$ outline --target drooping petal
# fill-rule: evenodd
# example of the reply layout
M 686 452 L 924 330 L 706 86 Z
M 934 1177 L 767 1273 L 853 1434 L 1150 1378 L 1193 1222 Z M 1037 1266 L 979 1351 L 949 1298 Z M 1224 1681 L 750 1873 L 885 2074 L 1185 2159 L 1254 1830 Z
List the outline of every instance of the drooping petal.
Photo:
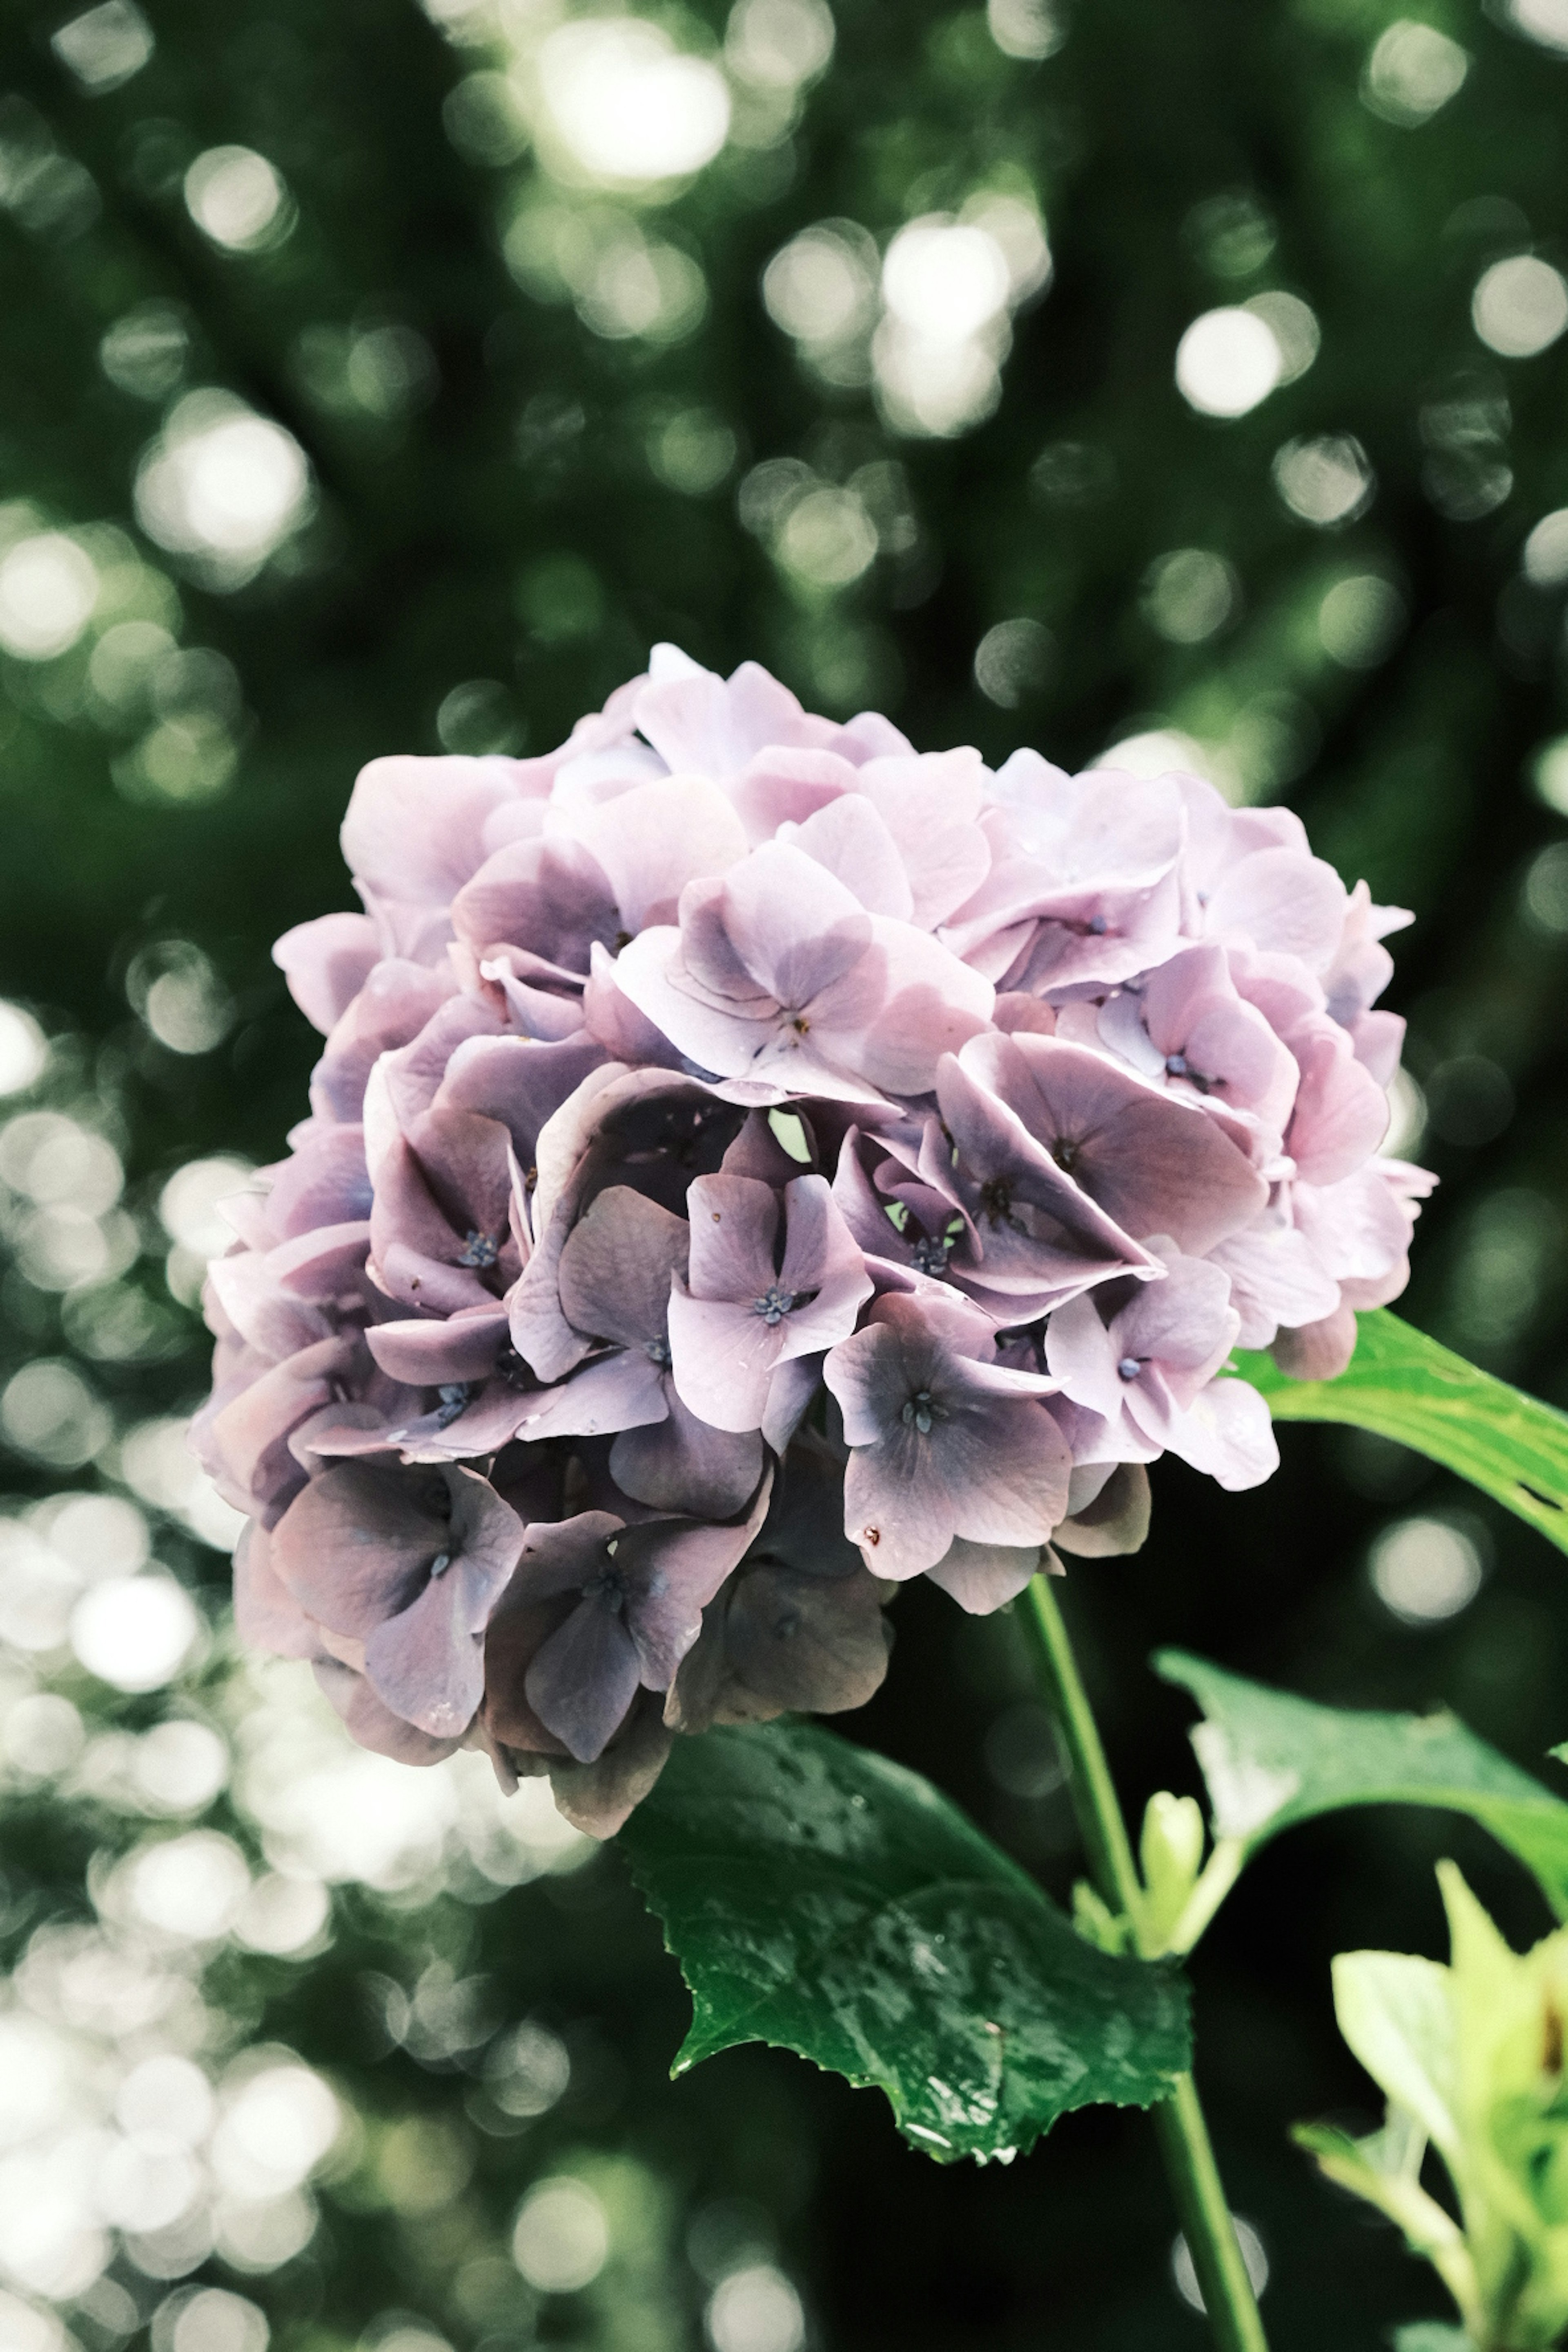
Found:
M 433 1573 L 406 1610 L 376 1626 L 365 1638 L 365 1673 L 373 1687 L 395 1712 L 436 1738 L 459 1738 L 476 1715 L 484 1691 L 482 1632 L 502 1580 L 496 1571 L 488 1572 L 461 1554 L 438 1575 Z
M 525 1675 L 525 1691 L 530 1706 L 580 1763 L 596 1760 L 620 1726 L 637 1690 L 640 1675 L 638 1654 L 621 1612 L 586 1596 L 541 1646 Z
M 1021 1547 L 976 1543 L 956 1537 L 945 1556 L 926 1572 L 930 1581 L 938 1585 L 971 1614 L 989 1614 L 1008 1603 L 1024 1591 L 1042 1563 L 1043 1549 L 1039 1544 Z
M 314 1674 L 319 1685 L 357 1745 L 402 1763 L 421 1766 L 435 1765 L 457 1751 L 461 1741 L 452 1738 L 432 1738 L 387 1707 L 363 1674 L 330 1655 L 314 1660 Z

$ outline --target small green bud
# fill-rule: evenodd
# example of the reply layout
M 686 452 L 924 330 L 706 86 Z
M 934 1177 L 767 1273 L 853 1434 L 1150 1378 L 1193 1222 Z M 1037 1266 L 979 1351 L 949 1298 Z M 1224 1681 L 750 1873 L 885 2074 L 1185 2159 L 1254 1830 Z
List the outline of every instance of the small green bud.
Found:
M 1145 1949 L 1161 1949 L 1191 1895 L 1202 1864 L 1205 1832 L 1203 1812 L 1195 1799 L 1159 1790 L 1149 1800 L 1142 1824 L 1140 1851 L 1145 1894 L 1142 1920 L 1142 1939 Z

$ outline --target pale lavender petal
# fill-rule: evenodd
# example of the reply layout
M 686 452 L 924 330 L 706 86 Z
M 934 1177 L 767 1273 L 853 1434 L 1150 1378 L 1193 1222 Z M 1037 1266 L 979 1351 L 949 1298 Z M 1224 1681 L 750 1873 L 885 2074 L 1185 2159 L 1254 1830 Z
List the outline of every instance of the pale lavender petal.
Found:
M 1058 1308 L 1046 1326 L 1047 1360 L 1051 1373 L 1071 1401 L 1113 1422 L 1121 1416 L 1123 1399 L 1115 1344 L 1092 1296 L 1085 1294 Z
M 408 1765 L 432 1766 L 454 1753 L 461 1743 L 455 1738 L 432 1738 L 396 1714 L 380 1698 L 363 1675 L 329 1655 L 314 1661 L 316 1681 L 358 1746 Z
M 568 820 L 572 832 L 589 848 L 610 881 L 625 930 L 632 935 L 649 926 L 674 923 L 681 893 L 689 880 L 719 875 L 747 854 L 747 834 L 726 794 L 701 776 L 678 775 L 643 782 L 609 803 L 575 810 Z M 552 821 L 547 819 L 547 838 L 553 837 Z
M 1158 1364 L 1184 1406 L 1230 1352 L 1240 1321 L 1230 1304 L 1228 1277 L 1216 1264 L 1167 1253 L 1165 1279 L 1142 1286 L 1113 1321 L 1110 1335 L 1122 1364 L 1134 1359 Z
M 518 782 L 512 761 L 499 758 L 391 756 L 374 760 L 359 772 L 342 830 L 343 855 L 355 878 L 378 897 L 391 901 L 445 908 L 482 862 L 484 822 L 499 805 L 517 796 Z
M 802 1302 L 787 1315 L 786 1356 L 824 1349 L 847 1335 L 872 1287 L 861 1251 L 842 1215 L 825 1177 L 816 1174 L 792 1179 L 785 1188 L 786 1241 L 779 1278 L 780 1291 Z
M 615 1514 L 591 1510 L 555 1523 L 535 1523 L 528 1526 L 508 1591 L 508 1607 L 524 1603 L 531 1605 L 566 1594 L 577 1594 L 602 1574 L 613 1557 L 610 1549 L 625 1532 L 625 1522 Z
M 1230 1278 L 1231 1302 L 1242 1318 L 1236 1344 L 1247 1349 L 1268 1346 L 1279 1326 L 1309 1324 L 1333 1311 L 1338 1302 L 1338 1285 L 1320 1265 L 1302 1234 L 1289 1224 L 1258 1223 L 1228 1238 L 1209 1255 Z
M 774 1252 L 779 1221 L 779 1200 L 771 1185 L 750 1177 L 722 1173 L 698 1179 L 689 1188 L 686 1211 L 690 1222 L 689 1293 L 693 1300 L 750 1305 L 775 1283 Z
M 322 1226 L 365 1220 L 371 1210 L 372 1195 L 361 1128 L 354 1124 L 317 1127 L 312 1125 L 289 1160 L 258 1172 L 268 1186 L 265 1204 L 273 1240 L 290 1239 Z
M 1089 1050 L 1052 1036 L 979 1037 L 961 1055 L 961 1066 L 1008 1107 L 1046 1153 L 1125 1232 L 1140 1242 L 1153 1234 L 1168 1234 L 1196 1256 L 1252 1220 L 1267 1202 L 1268 1186 L 1241 1150 L 1200 1107 L 1177 1100 Z
M 780 1361 L 770 1382 L 760 1426 L 763 1442 L 773 1452 L 781 1455 L 795 1436 L 820 1387 L 824 1358 L 816 1353 Z
M 274 943 L 272 959 L 284 972 L 293 999 L 321 1034 L 329 1034 L 359 991 L 378 959 L 380 950 L 374 924 L 363 913 L 331 913 L 291 928 Z
M 1338 875 L 1326 862 L 1287 846 L 1260 850 L 1221 873 L 1209 899 L 1205 917 L 1210 936 L 1220 937 L 1236 930 L 1275 951 L 1297 955 L 1315 972 L 1328 968 L 1342 935 L 1348 897 Z
M 365 1639 L 365 1673 L 373 1687 L 393 1710 L 435 1738 L 459 1738 L 478 1711 L 484 1687 L 482 1633 L 502 1580 L 461 1555 L 439 1574 L 432 1574 L 421 1593 L 405 1612 L 375 1627 Z
M 804 853 L 837 878 L 868 911 L 909 922 L 915 906 L 906 869 L 893 835 L 872 803 L 858 792 L 840 795 L 802 823 L 781 825 L 777 838 Z
M 683 1404 L 714 1428 L 736 1433 L 758 1430 L 766 1411 L 772 1378 L 788 1338 L 787 1321 L 781 1316 L 770 1322 L 751 1305 L 694 1298 L 678 1285 L 668 1307 L 672 1377 Z
M 723 902 L 724 927 L 743 965 L 759 986 L 789 1012 L 798 1013 L 852 968 L 865 953 L 872 936 L 871 919 L 850 891 L 799 850 L 775 841 L 752 852 L 725 877 Z
M 586 1034 L 551 1044 L 523 1037 L 476 1037 L 458 1047 L 447 1064 L 436 1107 L 468 1110 L 506 1127 L 523 1169 L 532 1167 L 541 1129 L 589 1075 L 602 1067 L 605 1057 L 603 1046 Z
M 1276 1335 L 1273 1349 L 1276 1363 L 1288 1377 L 1304 1381 L 1335 1380 L 1348 1366 L 1354 1352 L 1357 1335 L 1356 1317 L 1351 1307 L 1342 1304 L 1319 1320 L 1293 1328 L 1281 1328 Z
M 1291 1044 L 1301 1071 L 1300 1087 L 1285 1143 L 1303 1180 L 1319 1186 L 1331 1186 L 1353 1175 L 1376 1150 L 1387 1129 L 1390 1115 L 1387 1097 L 1369 1070 L 1355 1057 L 1352 1043 L 1345 1032 L 1325 1024 L 1312 1034 L 1295 1033 Z
M 685 1221 L 626 1186 L 612 1186 L 591 1203 L 566 1243 L 560 1259 L 559 1285 L 562 1308 L 574 1328 L 595 1338 L 636 1348 L 664 1345 L 672 1278 L 685 1273 L 690 1232 Z
M 452 919 L 458 937 L 478 951 L 501 943 L 512 943 L 574 972 L 587 972 L 591 947 L 595 941 L 614 950 L 623 928 L 612 885 L 599 862 L 583 843 L 560 834 L 537 839 L 515 841 L 496 851 L 453 901 Z
M 639 1685 L 639 1655 L 622 1618 L 596 1601 L 585 1599 L 542 1645 L 527 1673 L 524 1686 L 531 1707 L 579 1762 L 591 1763 L 601 1755 L 622 1722 Z
M 774 747 L 760 751 L 731 789 L 732 800 L 753 845 L 770 840 L 787 824 L 803 823 L 844 793 L 860 790 L 858 768 L 836 751 Z
M 610 1475 L 628 1496 L 658 1509 L 723 1518 L 741 1509 L 753 1494 L 763 1466 L 763 1444 L 757 1434 L 723 1433 L 692 1415 L 667 1379 L 668 1419 L 660 1423 L 626 1429 L 616 1439 L 610 1456 Z
M 549 1776 L 556 1808 L 570 1825 L 600 1841 L 613 1836 L 656 1782 L 673 1745 L 671 1735 L 662 1723 L 658 1701 L 647 1694 L 638 1694 L 621 1729 L 597 1759 L 586 1765 L 569 1759 L 550 1762 Z
M 929 1580 L 942 1588 L 970 1614 L 989 1614 L 1010 1602 L 1026 1587 L 1042 1564 L 1042 1549 L 1038 1544 L 1016 1548 L 1004 1545 L 974 1543 L 957 1537 L 943 1558 L 927 1571 Z
M 1092 1498 L 1080 1507 L 1075 1507 L 1057 1528 L 1052 1540 L 1058 1549 L 1079 1556 L 1095 1558 L 1127 1555 L 1140 1549 L 1146 1538 L 1152 1517 L 1152 1499 L 1147 1469 L 1138 1462 L 1116 1463 Z
M 1170 1449 L 1229 1491 L 1245 1490 L 1264 1483 L 1279 1466 L 1279 1452 L 1267 1403 L 1258 1389 L 1239 1379 L 1217 1379 L 1203 1391 L 1189 1412 L 1179 1418 L 1169 1439 Z
M 665 1370 L 639 1349 L 628 1349 L 589 1362 L 565 1381 L 521 1398 L 516 1433 L 533 1442 L 567 1435 L 595 1436 L 621 1432 L 665 1419 L 669 1404 Z
M 961 748 L 942 754 L 875 756 L 861 767 L 855 788 L 868 798 L 891 830 L 910 886 L 913 921 L 923 929 L 935 929 L 983 886 L 992 864 L 991 844 L 978 821 L 984 770 L 977 751 Z
M 319 1629 L 271 1567 L 268 1533 L 253 1519 L 243 1529 L 234 1554 L 234 1622 L 238 1639 L 247 1647 L 294 1659 L 312 1659 L 319 1651 Z
M 995 998 L 991 983 L 933 939 L 910 926 L 873 917 L 869 949 L 854 966 L 815 995 L 805 1011 L 819 1049 L 840 1066 L 862 1074 L 876 1087 L 902 1097 L 930 1092 L 941 1057 L 960 1048 L 988 1024 Z
M 367 1342 L 377 1363 L 395 1379 L 420 1388 L 481 1380 L 488 1376 L 507 1337 L 507 1309 L 499 1303 L 443 1320 L 415 1320 L 383 1324 L 367 1331 Z

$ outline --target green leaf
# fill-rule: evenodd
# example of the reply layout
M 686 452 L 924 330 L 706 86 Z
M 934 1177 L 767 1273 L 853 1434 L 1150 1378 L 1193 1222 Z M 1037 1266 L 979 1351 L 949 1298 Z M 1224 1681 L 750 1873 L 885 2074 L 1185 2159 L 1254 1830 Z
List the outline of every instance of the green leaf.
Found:
M 939 2159 L 1003 2158 L 1028 2149 L 1062 2113 L 1093 2103 L 1146 2105 L 1163 2097 L 1190 2058 L 1186 1986 L 1173 1969 L 1107 1955 L 1084 1941 L 1034 1882 L 924 1779 L 815 1726 L 779 1723 L 679 1739 L 662 1776 L 617 1839 L 693 1993 L 693 2024 L 673 2071 L 750 2040 L 788 2048 L 858 2084 L 882 2088 L 907 2138 Z
M 1210 1793 L 1216 1836 L 1239 1838 L 1249 1853 L 1288 1827 L 1324 1812 L 1352 1805 L 1394 1802 L 1432 1805 L 1468 1814 L 1481 1823 L 1533 1873 L 1558 1918 L 1568 1919 L 1568 1806 L 1444 1711 L 1425 1717 L 1331 1708 L 1245 1680 L 1188 1654 L 1165 1650 L 1152 1660 L 1156 1673 L 1192 1692 L 1207 1717 L 1191 1735 Z
M 1471 1365 L 1384 1308 L 1361 1315 L 1355 1352 L 1346 1370 L 1331 1382 L 1302 1382 L 1287 1379 L 1266 1354 L 1239 1353 L 1236 1367 L 1265 1395 L 1274 1419 L 1323 1421 L 1353 1424 L 1398 1441 L 1463 1476 L 1522 1517 L 1560 1549 L 1568 1551 L 1568 1416 Z
M 1337 1955 L 1331 1966 L 1336 2018 L 1345 2042 L 1387 2097 L 1413 2117 L 1447 2158 L 1457 2152 L 1455 2020 L 1447 1968 L 1415 1956 L 1365 1950 Z
M 1393 2340 L 1394 2352 L 1475 2352 L 1474 2340 L 1464 2329 L 1441 2322 L 1419 2321 L 1398 2327 Z

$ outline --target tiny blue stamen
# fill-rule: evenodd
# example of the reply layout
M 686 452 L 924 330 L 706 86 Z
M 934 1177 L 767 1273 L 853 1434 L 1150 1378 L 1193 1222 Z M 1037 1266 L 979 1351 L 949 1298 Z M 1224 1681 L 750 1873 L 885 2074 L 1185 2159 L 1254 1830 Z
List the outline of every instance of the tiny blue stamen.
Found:
M 1179 1053 L 1173 1053 L 1166 1056 L 1164 1067 L 1169 1075 L 1179 1076 L 1185 1076 L 1189 1067 L 1184 1055 Z
M 1098 914 L 1089 919 L 1087 928 L 1089 934 L 1098 937 L 1102 936 L 1107 932 L 1109 926 L 1107 918 Z
M 459 1265 L 476 1268 L 487 1268 L 496 1265 L 500 1253 L 499 1244 L 489 1236 L 475 1230 L 470 1230 L 466 1235 L 463 1248 L 457 1261 Z
M 452 1556 L 445 1551 L 437 1555 L 431 1564 L 430 1574 L 432 1580 L 437 1579 L 447 1571 L 451 1564 Z
M 900 1418 L 905 1426 L 912 1427 L 921 1434 L 930 1433 L 936 1421 L 945 1417 L 943 1411 L 928 1390 L 921 1390 L 910 1398 L 902 1407 Z
M 1142 1360 L 1135 1357 L 1130 1355 L 1121 1359 L 1117 1367 L 1120 1378 L 1125 1382 L 1129 1382 L 1138 1378 L 1142 1369 Z
M 770 1286 L 765 1293 L 754 1300 L 752 1311 L 771 1328 L 775 1328 L 797 1303 L 797 1295 L 782 1289 L 776 1284 Z
M 668 1344 L 664 1340 L 656 1339 L 644 1343 L 643 1352 L 651 1362 L 661 1367 L 668 1367 L 672 1361 Z
M 437 1427 L 444 1429 L 458 1417 L 468 1406 L 472 1391 L 472 1384 L 466 1382 L 442 1383 L 437 1390 Z

